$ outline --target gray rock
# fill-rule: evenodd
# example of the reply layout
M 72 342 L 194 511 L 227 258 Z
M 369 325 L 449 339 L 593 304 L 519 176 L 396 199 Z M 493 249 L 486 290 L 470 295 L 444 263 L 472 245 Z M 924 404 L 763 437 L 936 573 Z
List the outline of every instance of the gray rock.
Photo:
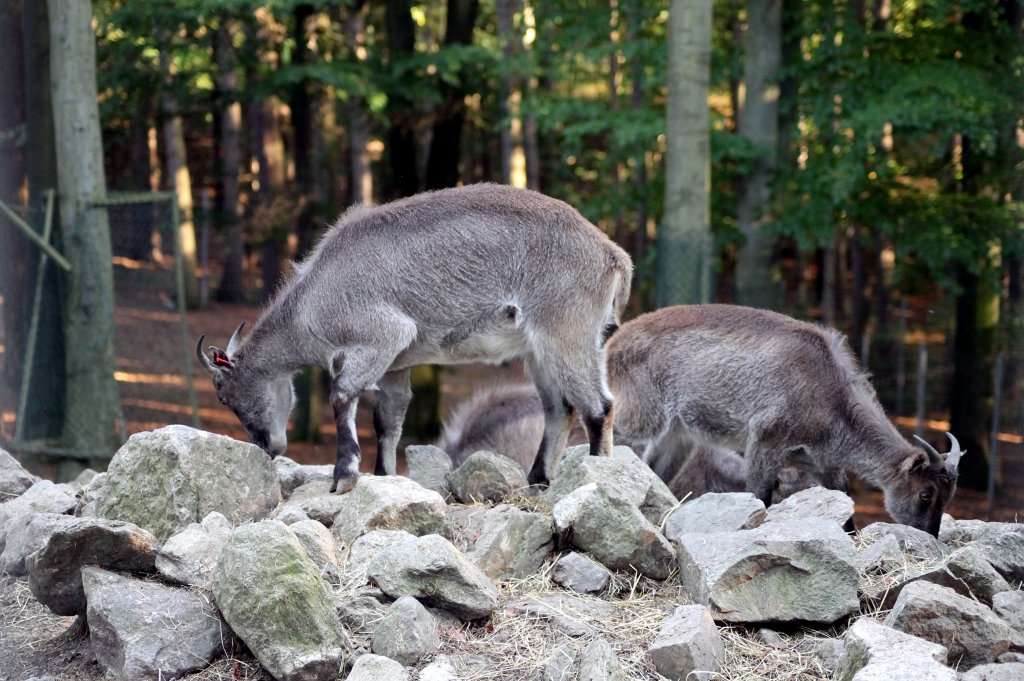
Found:
M 578 552 L 571 552 L 558 559 L 554 566 L 551 577 L 554 582 L 566 588 L 580 593 L 595 594 L 600 594 L 606 589 L 610 581 L 610 574 L 601 564 Z
M 76 499 L 58 487 L 48 480 L 39 480 L 19 496 L 0 504 L 0 552 L 4 549 L 6 544 L 7 526 L 8 520 L 23 513 L 39 512 L 61 514 L 68 514 L 73 512 L 77 504 Z
M 77 505 L 74 511 L 74 515 L 81 517 L 97 517 L 98 513 L 98 506 L 107 478 L 107 473 L 103 472 L 95 475 L 76 493 Z
M 959 595 L 951 589 L 926 582 L 914 582 L 905 587 L 885 620 L 885 624 L 899 630 L 946 646 L 949 652 L 949 661 L 969 667 L 993 661 L 996 657 L 1009 649 L 1011 632 L 1008 626 L 984 605 Z
M 321 577 L 334 584 L 339 582 L 339 562 L 333 537 L 330 531 L 323 524 L 310 519 L 293 523 L 289 527 L 299 541 L 305 551 L 320 571 Z
M 604 638 L 597 638 L 591 642 L 581 654 L 579 659 L 577 679 L 581 681 L 625 681 L 625 673 L 610 644 Z
M 920 665 L 904 659 L 897 658 L 881 662 L 873 663 L 864 667 L 853 676 L 853 681 L 927 681 L 957 681 L 957 672 L 951 668 L 935 663 Z
M 569 537 L 573 545 L 587 552 L 604 565 L 615 570 L 635 569 L 642 574 L 657 579 L 666 579 L 671 572 L 675 554 L 672 546 L 656 527 L 625 497 L 619 493 L 618 488 L 604 483 L 590 483 L 575 490 L 560 500 L 553 509 L 556 531 L 563 536 Z
M 306 465 L 300 464 L 285 456 L 278 456 L 273 461 L 274 466 L 281 489 L 283 499 L 288 500 L 296 489 L 310 482 L 325 482 L 329 484 L 333 481 L 333 465 Z
M 905 553 L 917 560 L 938 561 L 943 559 L 951 553 L 951 549 L 937 540 L 928 533 L 906 525 L 880 522 L 876 522 L 865 527 L 859 533 L 862 540 L 872 543 L 884 536 L 889 535 L 894 536 Z
M 4 449 L 0 448 L 0 502 L 5 502 L 24 493 L 37 482 L 39 478 L 25 470 L 17 460 Z
M 41 512 L 24 512 L 11 517 L 7 524 L 7 539 L 6 544 L 0 556 L 0 572 L 5 572 L 13 576 L 26 575 L 25 560 L 29 555 L 42 548 L 56 529 L 64 525 L 71 516 Z
M 854 501 L 846 494 L 840 491 L 826 489 L 818 485 L 798 492 L 767 509 L 765 522 L 783 522 L 813 517 L 830 520 L 842 526 L 854 515 Z
M 973 598 L 990 606 L 994 593 L 1009 590 L 1010 586 L 987 561 L 975 547 L 969 545 L 957 549 L 947 559 L 930 570 L 912 573 L 901 583 L 887 587 L 885 592 L 877 597 L 880 607 L 887 610 L 892 608 L 902 590 L 907 584 L 918 581 L 925 581 L 950 588 L 962 595 Z
M 605 600 L 581 598 L 567 594 L 549 593 L 514 603 L 507 606 L 511 612 L 549 621 L 558 630 L 572 637 L 593 636 L 598 632 L 591 624 L 592 621 L 607 621 L 614 617 L 617 612 L 615 606 Z
M 349 546 L 360 536 L 373 530 L 404 530 L 416 535 L 421 535 L 440 532 L 445 528 L 446 503 L 437 492 L 426 490 L 408 478 L 396 476 L 371 476 L 365 475 L 360 477 L 352 490 L 344 495 L 336 495 L 341 501 L 338 512 L 334 519 L 332 530 L 334 537 L 345 546 Z
M 825 638 L 816 643 L 813 649 L 813 654 L 818 660 L 822 668 L 829 674 L 833 673 L 837 668 L 844 651 L 844 645 L 842 640 Z
M 995 537 L 1006 532 L 1013 532 L 1024 533 L 1024 524 L 1020 523 L 1000 522 L 990 522 L 973 519 L 955 519 L 947 514 L 943 514 L 938 540 L 943 543 L 954 546 L 961 546 L 973 541 Z
M 710 492 L 685 503 L 669 515 L 664 527 L 664 534 L 670 541 L 677 541 L 681 535 L 688 533 L 704 533 L 727 532 L 753 528 L 761 524 L 766 514 L 764 503 L 747 492 L 721 493 Z
M 892 535 L 883 535 L 868 546 L 858 556 L 858 569 L 861 574 L 885 574 L 905 564 L 908 558 L 902 549 L 897 538 Z
M 567 644 L 558 647 L 545 663 L 542 678 L 546 681 L 572 681 L 574 678 L 575 660 L 576 656 L 573 647 Z
M 537 572 L 551 554 L 555 542 L 551 519 L 543 514 L 524 511 L 510 505 L 500 505 L 473 514 L 469 524 L 469 536 L 473 539 L 466 556 L 475 563 L 489 576 L 494 579 L 523 578 Z
M 480 451 L 474 453 L 450 475 L 449 480 L 452 492 L 456 499 L 464 503 L 476 503 L 499 502 L 514 494 L 524 490 L 528 487 L 526 475 L 518 463 L 507 457 L 493 452 Z
M 413 666 L 439 649 L 441 644 L 437 621 L 416 598 L 405 596 L 395 601 L 373 632 L 372 645 L 374 653 L 391 658 L 406 666 Z
M 426 489 L 434 491 L 447 500 L 451 495 L 451 490 L 447 476 L 452 472 L 453 463 L 447 453 L 437 447 L 430 445 L 408 445 L 405 450 L 406 461 L 408 468 L 408 477 Z
M 368 654 L 358 657 L 346 681 L 410 681 L 411 677 L 409 672 L 398 662 L 389 658 L 379 655 Z
M 766 524 L 754 529 L 728 533 L 683 535 L 679 543 L 681 580 L 696 603 L 708 605 L 716 619 L 732 622 L 759 623 L 800 621 L 830 623 L 858 611 L 856 553 L 852 539 L 834 522 L 813 518 L 797 521 Z
M 439 655 L 434 658 L 432 662 L 421 670 L 417 681 L 458 681 L 454 666 L 448 656 L 444 655 Z
M 294 490 L 289 498 L 275 510 L 272 515 L 273 519 L 290 524 L 304 517 L 320 522 L 329 528 L 333 525 L 335 517 L 345 503 L 345 495 L 333 494 L 330 491 L 331 482 L 313 481 L 304 484 Z
M 230 522 L 220 512 L 213 512 L 204 517 L 201 523 L 193 523 L 180 532 L 170 537 L 158 550 L 156 556 L 156 569 L 161 575 L 173 583 L 191 585 L 204 589 L 210 589 L 213 572 L 221 552 L 233 531 Z
M 1004 620 L 1011 629 L 1011 650 L 1024 653 L 1024 591 L 1013 590 L 996 593 L 993 598 L 993 609 L 998 616 Z
M 647 655 L 652 661 L 658 673 L 669 679 L 676 680 L 688 679 L 695 672 L 718 672 L 724 659 L 724 645 L 708 608 L 698 605 L 684 605 L 677 607 L 673 615 L 664 621 L 658 635 L 648 649 Z
M 1010 663 L 1020 663 L 1024 664 L 1024 653 L 1010 651 L 997 657 L 997 663 L 1003 664 Z
M 208 598 L 197 592 L 119 575 L 99 568 L 85 566 L 82 570 L 82 580 L 88 605 L 87 617 L 91 647 L 98 662 L 116 679 L 123 681 L 148 678 L 174 679 L 203 668 L 224 653 L 224 644 L 233 637 Z
M 96 510 L 99 517 L 130 522 L 151 531 L 161 542 L 217 510 L 235 525 L 266 517 L 281 501 L 280 488 L 272 462 L 265 452 L 254 445 L 180 425 L 171 425 L 155 431 L 134 434 L 116 453 L 110 463 Z
M 576 489 L 590 483 L 614 481 L 615 488 L 632 504 L 637 507 L 652 524 L 660 526 L 668 512 L 676 506 L 677 500 L 664 482 L 628 447 L 614 446 L 611 458 L 590 456 L 588 444 L 567 448 L 559 460 L 554 478 L 549 488 L 542 496 L 553 505 Z
M 993 567 L 1009 582 L 1024 582 L 1024 533 L 1017 531 L 1008 531 L 978 539 L 967 545 L 977 548 Z
M 368 564 L 367 572 L 369 579 L 391 597 L 414 596 L 424 604 L 446 610 L 465 620 L 477 619 L 488 615 L 497 607 L 499 592 L 485 573 L 462 554 L 447 540 L 438 535 L 429 535 L 392 545 L 380 551 Z
M 879 666 L 891 661 L 902 661 L 910 668 L 916 668 L 941 675 L 949 653 L 946 647 L 897 630 L 867 618 L 860 618 L 847 631 L 844 638 L 844 650 L 833 675 L 834 681 L 849 681 L 854 678 L 861 678 L 860 672 L 870 666 Z M 906 678 L 901 675 L 887 677 L 894 680 Z M 913 677 L 923 679 L 932 678 L 926 675 Z
M 25 561 L 31 593 L 41 603 L 58 615 L 78 615 L 86 612 L 86 602 L 80 571 L 83 566 L 94 566 L 136 572 L 154 572 L 156 538 L 147 531 L 128 522 L 66 516 L 47 538 L 43 547 L 28 556 Z
M 379 622 L 387 615 L 388 607 L 377 598 L 371 595 L 360 595 L 338 594 L 335 601 L 336 611 L 341 622 L 353 632 L 371 635 Z
M 975 667 L 963 673 L 959 677 L 960 681 L 1019 681 L 1024 678 L 1024 663 L 1016 662 L 1009 663 L 987 664 Z
M 349 651 L 327 584 L 319 577 L 319 571 L 288 527 L 277 521 L 264 521 L 236 528 L 223 550 L 214 573 L 213 591 L 217 604 L 231 628 L 275 679 L 290 681 L 312 680 L 335 677 Z
M 403 530 L 374 530 L 358 538 L 352 545 L 342 567 L 343 579 L 346 583 L 353 584 L 366 582 L 366 569 L 371 559 L 387 547 L 409 540 L 415 539 L 415 535 Z

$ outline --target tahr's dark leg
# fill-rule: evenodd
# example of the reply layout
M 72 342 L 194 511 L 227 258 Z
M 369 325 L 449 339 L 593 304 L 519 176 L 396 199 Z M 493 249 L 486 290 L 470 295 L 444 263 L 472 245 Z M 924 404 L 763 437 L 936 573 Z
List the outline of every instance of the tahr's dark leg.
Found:
M 354 486 L 358 478 L 361 458 L 361 452 L 358 442 L 355 423 L 355 417 L 358 404 L 358 396 L 348 399 L 332 396 L 332 401 L 337 429 L 337 457 L 334 472 L 334 480 L 330 491 L 344 493 L 350 491 Z

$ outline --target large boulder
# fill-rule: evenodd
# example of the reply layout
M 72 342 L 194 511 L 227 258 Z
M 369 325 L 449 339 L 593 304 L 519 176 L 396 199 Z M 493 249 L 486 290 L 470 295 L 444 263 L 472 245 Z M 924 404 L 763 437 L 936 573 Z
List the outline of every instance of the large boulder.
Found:
M 441 532 L 445 526 L 446 503 L 437 492 L 427 490 L 408 478 L 396 476 L 373 476 L 365 475 L 360 477 L 352 490 L 342 495 L 336 495 L 340 500 L 339 509 L 333 521 L 332 534 L 344 546 L 351 546 L 352 542 L 360 536 L 373 530 L 404 530 L 416 535 L 421 535 Z
M 999 573 L 1009 582 L 1024 582 L 1024 531 L 1005 531 L 1000 533 L 985 536 L 970 543 L 968 545 L 976 548 Z
M 92 651 L 97 660 L 113 678 L 119 681 L 133 681 L 137 679 L 174 679 L 205 667 L 213 660 L 225 653 L 224 644 L 233 637 L 207 596 L 193 590 L 171 587 L 155 582 L 124 576 L 95 567 L 84 567 L 81 573 L 88 607 L 86 612 Z
M 681 580 L 696 603 L 709 606 L 715 619 L 738 623 L 799 622 L 831 623 L 859 610 L 857 555 L 852 539 L 834 522 L 814 518 L 799 521 L 770 523 L 751 530 L 714 534 L 684 534 L 679 541 L 679 559 Z
M 488 576 L 454 547 L 449 541 L 438 535 L 429 535 L 387 546 L 371 559 L 367 567 L 367 573 L 371 581 L 390 597 L 412 596 L 429 606 L 448 611 L 465 620 L 479 619 L 488 615 L 497 607 L 499 592 Z
M 374 653 L 391 658 L 406 666 L 413 666 L 439 649 L 441 644 L 437 621 L 418 600 L 409 596 L 403 596 L 394 602 L 381 621 L 376 626 L 371 640 Z
M 518 463 L 503 455 L 487 451 L 478 451 L 469 456 L 449 477 L 452 492 L 456 499 L 464 503 L 476 503 L 499 502 L 516 493 L 526 489 L 529 485 L 525 473 Z
M 243 526 L 235 530 L 222 552 L 214 573 L 212 587 L 216 602 L 228 624 L 273 677 L 281 681 L 312 681 L 336 676 L 350 650 L 337 617 L 329 586 L 319 577 L 319 571 L 288 527 L 277 521 L 264 521 Z
M 854 502 L 848 495 L 840 491 L 827 489 L 819 486 L 815 486 L 795 493 L 767 509 L 765 522 L 782 522 L 812 517 L 830 520 L 842 526 L 853 517 L 854 509 Z
M 671 573 L 675 556 L 672 546 L 661 533 L 618 488 L 605 483 L 590 483 L 575 490 L 560 500 L 553 509 L 556 532 L 570 539 L 573 545 L 585 551 L 606 566 L 615 570 L 633 569 L 655 579 L 665 579 Z
M 896 630 L 867 618 L 860 618 L 847 631 L 844 638 L 844 650 L 833 674 L 834 681 L 851 681 L 855 679 L 863 679 L 928 681 L 932 679 L 954 681 L 957 673 L 945 665 L 949 651 L 943 646 Z
M 156 556 L 156 569 L 165 578 L 174 583 L 196 586 L 203 589 L 210 589 L 214 569 L 221 552 L 231 535 L 233 529 L 229 521 L 220 512 L 213 512 L 204 517 L 201 523 L 193 523 L 180 532 L 170 537 L 158 550 Z
M 885 624 L 901 631 L 945 646 L 949 652 L 949 660 L 957 662 L 965 668 L 993 661 L 1010 647 L 1011 628 L 988 608 L 945 587 L 927 582 L 914 582 L 905 587 L 885 620 Z
M 710 492 L 685 503 L 669 515 L 664 527 L 665 537 L 676 542 L 683 533 L 704 533 L 727 532 L 753 528 L 761 524 L 766 514 L 764 503 L 749 493 L 722 493 Z
M 133 434 L 111 459 L 96 511 L 99 517 L 131 522 L 150 531 L 161 541 L 201 520 L 213 511 L 220 512 L 235 525 L 265 517 L 281 502 L 281 491 L 272 461 L 263 451 L 254 445 L 180 425 L 172 425 L 155 431 Z
M 1011 649 L 1020 652 L 1024 652 L 1024 591 L 1018 590 L 999 592 L 993 597 L 993 608 L 996 614 L 1004 620 L 1011 628 Z
M 495 508 L 475 510 L 467 517 L 470 545 L 466 555 L 489 576 L 495 579 L 524 578 L 536 572 L 551 554 L 554 542 L 554 534 L 550 517 L 537 513 L 524 511 L 510 505 L 500 505 Z
M 588 444 L 567 448 L 558 462 L 556 472 L 549 488 L 543 497 L 553 505 L 578 488 L 588 484 L 614 481 L 615 489 L 642 512 L 647 519 L 659 527 L 666 514 L 676 506 L 677 500 L 664 482 L 628 447 L 615 446 L 610 457 L 590 456 Z
M 0 448 L 0 503 L 5 502 L 22 494 L 38 481 L 38 477 L 26 471 L 18 461 L 4 449 Z
M 976 547 L 968 545 L 955 550 L 948 558 L 931 569 L 912 577 L 900 584 L 888 587 L 885 595 L 881 600 L 882 609 L 890 609 L 905 586 L 913 581 L 926 581 L 948 587 L 960 594 L 980 601 L 988 605 L 992 604 L 993 598 L 997 593 L 1010 590 L 1010 586 L 1006 581 L 990 564 Z
M 677 607 L 673 615 L 664 621 L 657 636 L 648 649 L 647 654 L 659 674 L 674 681 L 680 681 L 691 678 L 703 678 L 698 672 L 718 672 L 724 659 L 724 647 L 722 639 L 707 608 L 700 605 L 683 605 Z
M 53 529 L 42 548 L 29 555 L 25 560 L 30 590 L 36 599 L 56 614 L 69 616 L 85 613 L 87 605 L 81 577 L 81 567 L 94 566 L 134 572 L 154 572 L 156 541 L 151 533 L 130 523 L 121 521 L 63 516 L 63 520 Z

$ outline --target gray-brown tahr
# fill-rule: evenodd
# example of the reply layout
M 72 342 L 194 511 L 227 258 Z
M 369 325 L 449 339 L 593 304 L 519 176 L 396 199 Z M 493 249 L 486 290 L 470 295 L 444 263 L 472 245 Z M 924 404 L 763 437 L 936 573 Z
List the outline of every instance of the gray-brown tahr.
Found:
M 514 460 L 527 472 L 531 470 L 544 432 L 544 416 L 541 402 L 534 387 L 528 384 L 506 384 L 480 389 L 456 406 L 446 420 L 437 446 L 448 454 L 456 468 L 475 452 L 482 450 L 492 451 Z M 746 466 L 743 458 L 735 452 L 722 447 L 705 444 L 694 446 L 689 442 L 678 442 L 675 449 L 667 450 L 659 461 L 648 462 L 679 500 L 687 495 L 691 500 L 709 492 L 741 492 L 745 490 Z M 817 477 L 791 463 L 780 470 L 773 493 L 774 504 L 798 491 L 819 484 Z M 568 444 L 581 444 L 586 441 L 586 435 L 574 426 L 569 437 Z M 616 431 L 615 438 L 617 444 L 631 444 Z
M 656 452 L 662 439 L 677 436 L 745 452 L 747 489 L 768 505 L 781 467 L 798 451 L 818 468 L 816 472 L 826 487 L 846 490 L 846 470 L 883 490 L 886 508 L 894 520 L 937 535 L 943 511 L 955 492 L 961 450 L 951 434 L 952 450 L 945 458 L 926 443 L 924 451 L 906 441 L 887 418 L 866 375 L 860 370 L 843 334 L 773 312 L 728 305 L 675 306 L 646 314 L 622 326 L 606 345 L 609 384 L 616 399 L 616 430 Z
M 293 404 L 292 375 L 307 365 L 323 366 L 332 378 L 330 397 L 337 425 L 337 459 L 332 490 L 349 491 L 358 476 L 360 453 L 354 420 L 360 391 L 375 387 L 378 395 L 373 421 L 380 448 L 374 472 L 394 475 L 396 448 L 411 394 L 409 369 L 423 363 L 502 362 L 522 357 L 545 406 L 545 435 L 530 482 L 542 482 L 552 462 L 563 450 L 575 410 L 581 414 L 588 431 L 592 454 L 609 454 L 612 446 L 612 398 L 606 384 L 602 344 L 606 327 L 617 324 L 628 298 L 632 273 L 630 257 L 569 204 L 534 192 L 489 183 L 425 193 L 380 206 L 350 208 L 324 236 L 242 340 L 237 329 L 225 351 L 211 347 L 212 358 L 203 352 L 200 337 L 196 350 L 200 362 L 213 379 L 219 399 L 237 415 L 253 442 L 273 456 L 285 451 L 287 418 Z

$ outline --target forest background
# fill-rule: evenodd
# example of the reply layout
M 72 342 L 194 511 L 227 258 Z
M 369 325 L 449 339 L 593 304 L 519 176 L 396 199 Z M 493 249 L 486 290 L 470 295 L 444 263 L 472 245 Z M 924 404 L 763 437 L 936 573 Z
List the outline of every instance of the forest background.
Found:
M 630 316 L 667 304 L 723 301 L 774 309 L 843 329 L 898 424 L 953 431 L 970 454 L 961 463 L 961 485 L 1016 489 L 1024 476 L 1024 304 L 1022 300 L 1024 161 L 1024 14 L 1019 0 L 744 0 L 452 0 L 427 4 L 405 0 L 170 0 L 166 2 L 0 0 L 0 198 L 41 233 L 49 188 L 57 190 L 52 244 L 70 260 L 71 270 L 42 265 L 39 249 L 5 212 L 0 218 L 0 435 L 10 448 L 65 462 L 109 456 L 124 437 L 125 395 L 157 338 L 125 338 L 114 318 L 130 308 L 114 285 L 141 291 L 135 271 L 172 272 L 180 261 L 184 296 L 162 292 L 167 308 L 186 304 L 194 321 L 258 309 L 327 226 L 350 204 L 386 201 L 426 190 L 490 180 L 535 189 L 571 203 L 631 253 L 637 270 Z M 430 439 L 440 426 L 441 370 L 427 366 L 417 372 L 407 434 Z M 318 440 L 324 376 L 314 370 L 301 376 L 292 439 Z M 139 196 L 164 190 L 173 211 Z M 85 120 L 95 101 L 95 134 Z M 139 346 L 144 359 L 124 359 Z

